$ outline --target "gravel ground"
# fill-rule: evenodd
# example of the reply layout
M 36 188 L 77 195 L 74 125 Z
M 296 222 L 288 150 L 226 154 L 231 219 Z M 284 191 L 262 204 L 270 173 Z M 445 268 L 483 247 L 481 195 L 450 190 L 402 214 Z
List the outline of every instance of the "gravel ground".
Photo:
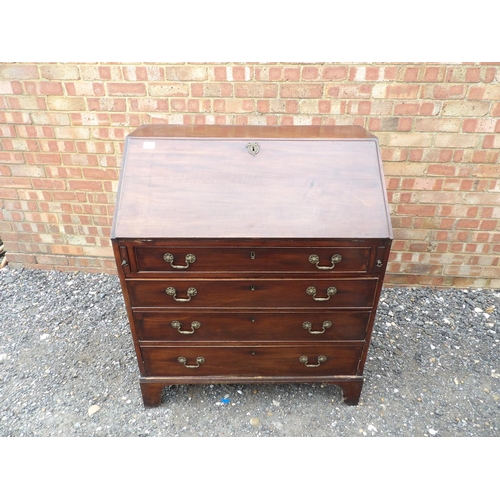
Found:
M 500 427 L 500 292 L 493 290 L 410 288 L 388 288 L 383 291 L 365 371 L 365 382 L 359 406 L 352 407 L 342 404 L 340 388 L 318 384 L 173 386 L 165 389 L 162 406 L 151 409 L 143 408 L 138 379 L 139 374 L 118 277 L 109 275 L 7 269 L 0 270 L 0 436 L 195 436 L 243 437 L 250 436 L 323 437 L 336 436 L 450 436 L 498 436 Z

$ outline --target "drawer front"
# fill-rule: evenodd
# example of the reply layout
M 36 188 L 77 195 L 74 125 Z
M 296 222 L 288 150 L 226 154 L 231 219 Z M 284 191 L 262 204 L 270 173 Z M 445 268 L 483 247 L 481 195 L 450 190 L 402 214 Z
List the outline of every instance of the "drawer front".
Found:
M 202 346 L 142 347 L 141 351 L 145 364 L 145 369 L 148 376 L 209 376 L 213 375 L 269 376 L 307 376 L 356 375 L 364 343 L 337 345 L 313 344 L 286 346 L 242 346 L 206 347 Z
M 181 271 L 186 273 L 195 272 L 295 272 L 329 272 L 334 273 L 357 272 L 362 273 L 367 271 L 370 252 L 370 247 L 331 247 L 273 248 L 247 247 L 243 248 L 225 247 L 179 247 L 135 246 L 135 254 L 138 272 L 176 272 Z
M 288 280 L 198 280 L 194 279 L 176 280 L 128 280 L 127 285 L 132 307 L 182 307 L 186 308 L 197 307 L 238 307 L 242 308 L 311 307 L 331 308 L 342 307 L 372 307 L 378 278 L 340 279 L 311 279 Z
M 134 317 L 137 335 L 141 341 L 186 342 L 184 341 L 201 342 L 276 341 L 295 341 L 300 342 L 346 340 L 364 340 L 371 312 L 367 311 L 356 311 L 294 312 L 279 312 L 274 313 L 258 312 L 222 312 L 178 310 L 174 311 L 148 312 L 134 312 Z

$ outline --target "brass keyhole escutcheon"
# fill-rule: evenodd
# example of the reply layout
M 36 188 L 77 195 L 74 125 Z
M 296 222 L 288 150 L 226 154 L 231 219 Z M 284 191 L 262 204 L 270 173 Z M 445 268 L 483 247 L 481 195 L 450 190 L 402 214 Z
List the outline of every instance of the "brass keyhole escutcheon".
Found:
M 259 152 L 260 150 L 260 146 L 258 142 L 250 142 L 246 147 L 248 151 L 252 156 L 256 156 Z

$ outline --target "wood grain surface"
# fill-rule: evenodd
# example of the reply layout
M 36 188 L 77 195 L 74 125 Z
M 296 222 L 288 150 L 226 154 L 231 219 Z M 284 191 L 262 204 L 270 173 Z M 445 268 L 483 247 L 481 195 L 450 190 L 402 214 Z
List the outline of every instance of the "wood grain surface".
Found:
M 242 127 L 223 127 L 224 137 L 219 128 L 205 127 L 148 127 L 142 130 L 143 136 L 131 135 L 127 139 L 111 237 L 234 238 L 353 238 L 391 237 L 391 233 L 377 140 L 357 127 L 342 128 L 292 127 L 288 133 L 280 127 Z M 248 142 L 258 142 L 261 150 L 254 156 L 247 151 Z M 188 137 L 186 131 L 197 133 L 202 137 Z M 206 140 L 208 135 L 216 135 L 217 139 Z M 299 140 L 288 137 L 303 134 Z
M 279 342 L 284 341 L 307 342 L 346 340 L 365 340 L 371 311 L 356 311 L 328 310 L 320 312 L 303 311 L 282 311 L 264 312 L 258 309 L 244 312 L 204 310 L 188 311 L 181 309 L 155 311 L 147 310 L 134 312 L 134 318 L 138 336 L 141 341 L 160 342 L 183 342 L 190 341 L 198 343 L 226 342 Z M 181 326 L 172 326 L 172 322 L 179 322 Z M 193 322 L 198 322 L 197 328 L 192 327 Z M 324 322 L 330 322 L 330 326 L 324 327 Z

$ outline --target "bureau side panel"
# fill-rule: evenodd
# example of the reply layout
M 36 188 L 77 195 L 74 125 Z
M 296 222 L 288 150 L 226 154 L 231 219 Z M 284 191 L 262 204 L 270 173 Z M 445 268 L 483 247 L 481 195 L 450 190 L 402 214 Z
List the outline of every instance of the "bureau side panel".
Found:
M 141 350 L 139 344 L 132 308 L 126 282 L 124 270 L 129 267 L 129 260 L 127 260 L 128 254 L 126 245 L 123 245 L 118 239 L 112 239 L 112 245 L 123 295 L 130 328 L 131 330 L 133 341 L 138 363 L 139 370 L 141 375 L 145 375 L 144 364 Z
M 383 286 L 386 270 L 392 244 L 392 240 L 387 240 L 384 245 L 379 247 L 379 251 L 376 256 L 381 258 L 381 266 L 377 268 L 379 278 L 375 292 L 373 312 L 368 323 L 366 341 L 360 361 L 358 368 L 358 375 L 362 375 L 363 373 L 370 345 L 373 327 L 376 317 L 376 313 L 378 309 L 381 293 Z

